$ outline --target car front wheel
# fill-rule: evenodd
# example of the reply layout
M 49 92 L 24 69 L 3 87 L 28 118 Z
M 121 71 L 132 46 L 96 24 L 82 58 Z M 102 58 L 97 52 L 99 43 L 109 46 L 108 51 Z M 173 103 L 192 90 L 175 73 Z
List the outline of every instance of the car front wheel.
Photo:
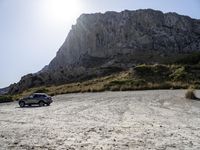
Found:
M 42 101 L 40 101 L 39 104 L 40 107 L 44 106 L 46 104 Z
M 22 102 L 19 102 L 20 107 L 24 107 L 25 106 L 25 102 L 24 101 L 20 101 Z

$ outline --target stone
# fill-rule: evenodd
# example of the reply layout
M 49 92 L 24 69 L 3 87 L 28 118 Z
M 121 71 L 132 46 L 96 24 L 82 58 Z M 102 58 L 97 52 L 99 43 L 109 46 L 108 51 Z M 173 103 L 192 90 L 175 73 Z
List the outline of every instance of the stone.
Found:
M 195 51 L 200 51 L 200 20 L 189 18 L 191 17 L 179 15 L 175 13 L 163 13 L 160 11 L 149 9 L 141 10 L 132 11 L 126 10 L 119 13 L 115 12 L 111 12 L 90 14 L 83 14 L 77 19 L 77 23 L 73 25 L 65 41 L 58 51 L 56 57 L 51 61 L 49 65 L 44 67 L 44 69 L 35 74 L 28 75 L 22 78 L 19 83 L 13 85 L 10 89 L 10 93 L 20 92 L 28 88 L 42 85 L 61 84 L 72 82 L 80 81 L 112 73 L 130 68 L 138 64 L 142 64 L 169 63 L 176 55 L 194 52 Z

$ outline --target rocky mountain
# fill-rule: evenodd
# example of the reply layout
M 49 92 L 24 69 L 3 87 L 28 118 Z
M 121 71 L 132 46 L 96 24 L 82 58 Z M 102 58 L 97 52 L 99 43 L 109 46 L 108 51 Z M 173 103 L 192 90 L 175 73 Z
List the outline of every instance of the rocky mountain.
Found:
M 200 20 L 189 18 L 191 17 L 179 15 L 175 13 L 164 13 L 149 9 L 141 10 L 132 11 L 126 10 L 119 13 L 117 12 L 111 12 L 91 14 L 82 14 L 77 20 L 76 26 L 74 24 L 64 43 L 59 50 L 55 58 L 42 70 L 35 74 L 30 74 L 25 76 L 17 83 L 10 86 L 10 93 L 20 92 L 28 88 L 44 85 L 59 84 L 84 80 L 113 73 L 130 68 L 138 64 L 172 63 L 179 57 L 196 51 L 200 53 Z
M 9 89 L 9 87 L 5 87 L 7 88 L 1 88 L 0 91 L 0 95 L 3 95 L 8 93 Z

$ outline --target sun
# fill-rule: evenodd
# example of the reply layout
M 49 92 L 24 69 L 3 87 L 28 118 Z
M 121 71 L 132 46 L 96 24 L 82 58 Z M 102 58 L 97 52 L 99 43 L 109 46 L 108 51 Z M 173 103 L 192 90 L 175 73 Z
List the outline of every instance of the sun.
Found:
M 62 22 L 71 22 L 75 20 L 81 13 L 81 5 L 79 0 L 46 0 L 45 5 L 45 10 L 47 17 L 53 21 Z

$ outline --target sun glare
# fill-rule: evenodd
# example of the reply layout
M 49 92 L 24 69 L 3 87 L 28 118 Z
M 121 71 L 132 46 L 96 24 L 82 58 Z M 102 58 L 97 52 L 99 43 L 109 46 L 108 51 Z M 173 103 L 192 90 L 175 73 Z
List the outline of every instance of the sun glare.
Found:
M 75 20 L 81 13 L 81 5 L 79 0 L 47 0 L 45 3 L 45 12 L 48 14 L 46 14 L 50 20 L 58 22 L 71 22 Z

